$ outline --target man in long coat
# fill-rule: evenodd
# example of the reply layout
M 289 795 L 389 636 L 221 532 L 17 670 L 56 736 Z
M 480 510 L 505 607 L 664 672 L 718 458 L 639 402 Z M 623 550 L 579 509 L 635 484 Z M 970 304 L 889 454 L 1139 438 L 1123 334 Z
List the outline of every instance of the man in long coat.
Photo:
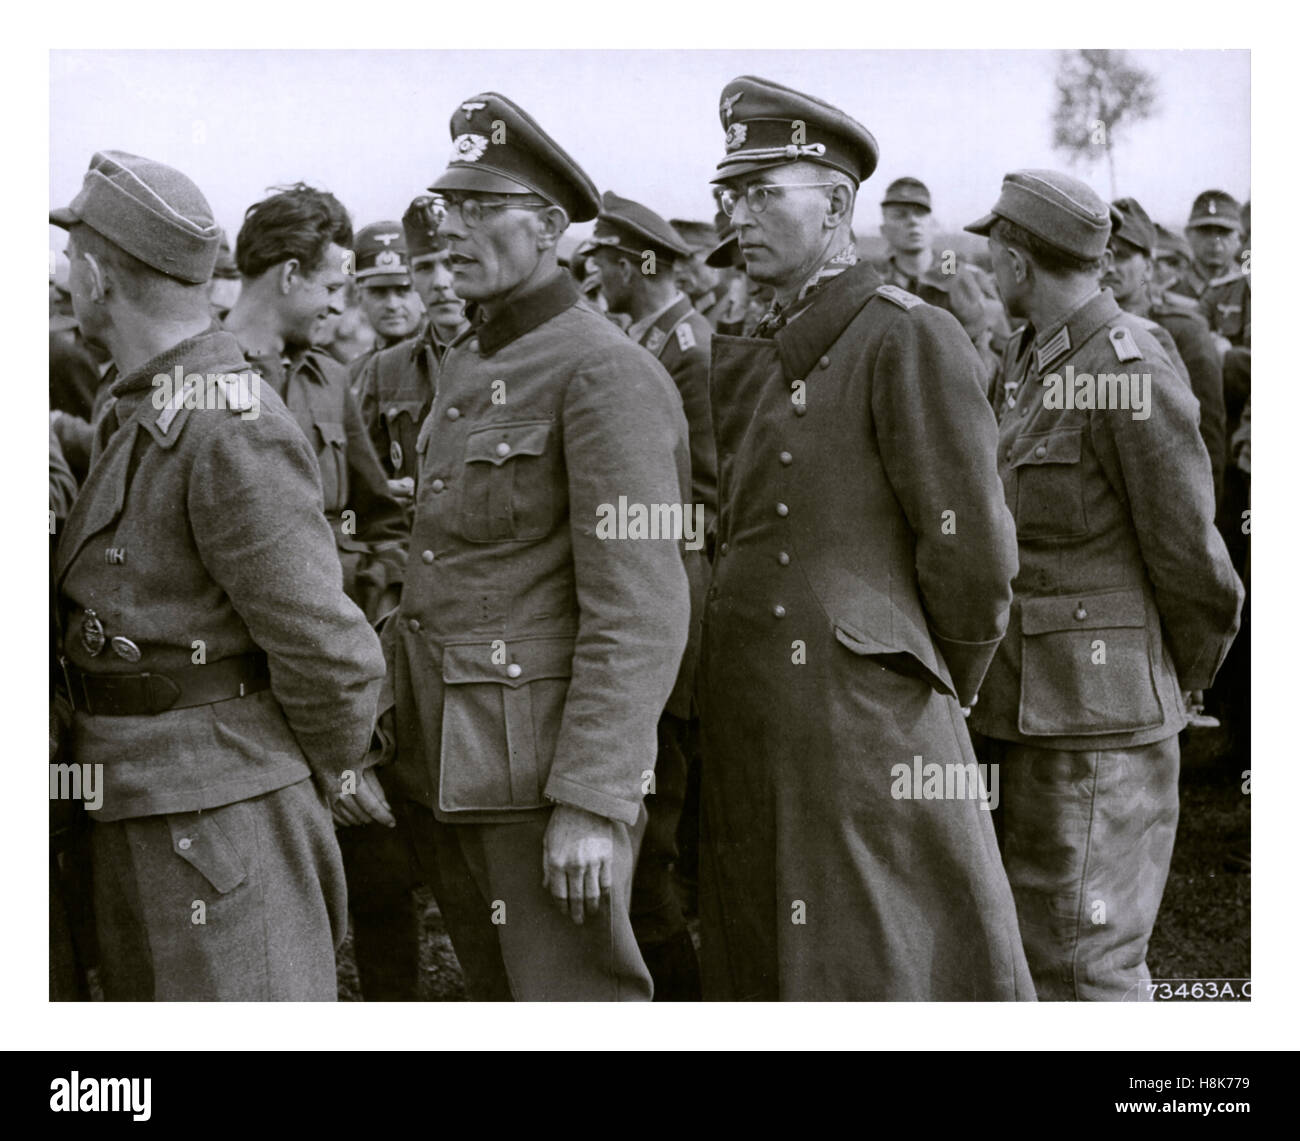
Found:
M 705 611 L 700 691 L 703 761 L 701 880 L 702 962 L 706 999 L 1032 999 L 1033 991 L 989 812 L 974 758 L 964 718 L 1006 624 L 1016 560 L 1013 525 L 1002 498 L 994 459 L 995 423 L 982 392 L 980 362 L 958 321 L 858 264 L 850 235 L 855 190 L 875 167 L 877 151 L 871 133 L 837 108 L 764 80 L 742 76 L 723 89 L 721 108 L 727 151 L 717 173 L 750 278 L 775 287 L 775 301 L 752 337 L 714 337 L 711 391 L 720 467 L 718 547 Z

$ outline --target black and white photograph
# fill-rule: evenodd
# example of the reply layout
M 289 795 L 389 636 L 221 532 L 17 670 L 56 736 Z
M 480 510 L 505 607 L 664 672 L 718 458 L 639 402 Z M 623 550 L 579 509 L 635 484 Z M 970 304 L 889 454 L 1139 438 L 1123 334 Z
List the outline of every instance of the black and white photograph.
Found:
M 1259 1014 L 1252 988 L 1252 49 L 1167 46 L 1122 24 L 1045 30 L 1039 46 L 874 46 L 866 13 L 826 15 L 812 45 L 735 48 L 738 10 L 689 40 L 690 8 L 672 16 L 682 46 L 604 46 L 465 38 L 473 7 L 396 17 L 358 41 L 295 45 L 290 24 L 230 40 L 135 48 L 78 38 L 48 46 L 48 613 L 32 636 L 48 639 L 48 977 L 9 975 L 61 1027 L 71 1067 L 88 1004 L 131 1004 L 130 1023 L 229 1027 L 222 1005 L 253 1021 L 231 1048 L 352 1049 L 362 1026 L 430 1027 L 414 1049 L 456 1048 L 437 1027 L 484 1025 L 468 1004 L 570 1004 L 574 1024 L 629 1029 L 557 1048 L 624 1049 L 654 1025 L 659 1049 L 694 1049 L 767 1010 L 748 1048 L 782 1048 L 779 1019 L 831 1018 L 848 1049 L 887 1049 L 872 1020 L 933 1019 L 926 1049 L 968 1048 L 971 1013 L 1011 1030 L 999 1048 L 1140 1049 L 1151 1021 L 1167 1049 L 1214 1049 L 1213 1030 Z M 1099 1117 L 1250 1112 L 1250 1084 L 1207 1090 L 1147 1066 Z M 50 1083 L 49 1112 L 117 1109 L 147 1120 L 135 1087 L 111 1108 L 91 1066 Z M 1150 1014 L 1085 1018 L 1066 1003 L 1144 1003 Z M 678 1004 L 629 1019 L 598 1004 Z M 1149 47 L 1047 47 L 1091 37 Z M 32 909 L 20 938 L 43 941 L 45 918 Z M 1291 148 L 1284 118 L 1260 149 Z M 499 1028 L 529 1020 L 496 1006 Z

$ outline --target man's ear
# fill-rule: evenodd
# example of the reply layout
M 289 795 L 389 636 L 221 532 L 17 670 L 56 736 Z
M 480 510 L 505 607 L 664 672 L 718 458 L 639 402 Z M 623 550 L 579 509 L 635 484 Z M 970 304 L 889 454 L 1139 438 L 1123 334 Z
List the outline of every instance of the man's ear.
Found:
M 301 277 L 301 263 L 295 258 L 290 258 L 281 264 L 276 271 L 276 284 L 279 292 L 286 295 L 290 293 L 297 279 Z
M 534 213 L 538 220 L 537 233 L 537 249 L 542 250 L 553 248 L 567 229 L 570 223 L 567 213 L 560 206 L 549 206 Z
M 91 300 L 98 304 L 102 304 L 106 301 L 110 288 L 110 283 L 104 267 L 93 254 L 84 251 L 79 254 L 86 262 L 90 278 L 91 287 L 90 292 Z
M 1116 260 L 1112 249 L 1108 247 L 1103 253 L 1101 260 L 1101 275 L 1103 276 L 1108 272 L 1114 268 Z
M 836 229 L 852 218 L 855 197 L 853 189 L 843 183 L 832 186 L 828 201 L 827 211 L 824 224 L 826 229 Z

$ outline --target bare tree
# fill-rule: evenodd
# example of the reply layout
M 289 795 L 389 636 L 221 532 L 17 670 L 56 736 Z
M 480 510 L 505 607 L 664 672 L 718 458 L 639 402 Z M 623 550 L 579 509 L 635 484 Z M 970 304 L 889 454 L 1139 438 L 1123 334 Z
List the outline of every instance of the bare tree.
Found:
M 1150 117 L 1156 106 L 1156 81 L 1152 74 L 1129 62 L 1125 52 L 1113 50 L 1075 50 L 1061 53 L 1056 76 L 1057 100 L 1053 115 L 1053 147 L 1069 154 L 1071 162 L 1094 162 L 1100 149 L 1104 151 L 1109 173 L 1112 199 L 1118 195 L 1115 167 L 1114 148 L 1117 132 L 1133 123 Z

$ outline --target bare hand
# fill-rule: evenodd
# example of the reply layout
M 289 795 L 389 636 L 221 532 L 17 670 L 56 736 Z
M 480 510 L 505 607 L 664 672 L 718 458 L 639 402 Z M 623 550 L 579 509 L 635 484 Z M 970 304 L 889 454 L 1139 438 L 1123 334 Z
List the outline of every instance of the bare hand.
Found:
M 356 792 L 340 796 L 333 806 L 333 816 L 336 823 L 345 826 L 379 823 L 391 828 L 397 825 L 373 767 L 364 770 Z
M 567 912 L 575 924 L 583 924 L 585 916 L 599 914 L 602 896 L 608 897 L 611 887 L 613 852 L 613 824 L 610 820 L 575 807 L 561 804 L 553 808 L 543 840 L 543 887 L 550 891 L 560 911 Z
M 402 504 L 406 505 L 412 502 L 414 497 L 414 479 L 410 477 L 404 477 L 400 479 L 387 481 L 389 493 Z

